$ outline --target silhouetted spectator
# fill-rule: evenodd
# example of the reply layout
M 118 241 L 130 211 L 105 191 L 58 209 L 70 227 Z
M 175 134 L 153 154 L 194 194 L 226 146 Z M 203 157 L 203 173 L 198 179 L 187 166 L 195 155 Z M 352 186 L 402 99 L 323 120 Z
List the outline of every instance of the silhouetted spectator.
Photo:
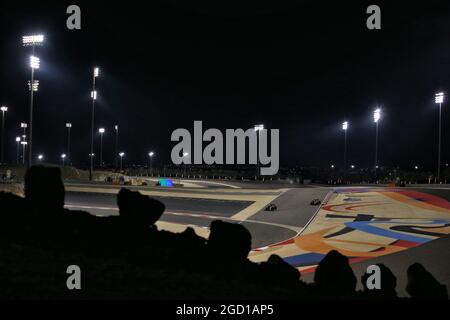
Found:
M 210 226 L 210 234 L 207 243 L 207 248 L 210 255 L 221 260 L 227 261 L 231 263 L 236 262 L 241 262 L 246 261 L 251 248 L 251 236 L 248 230 L 240 224 L 234 223 L 230 223 L 218 220 L 214 220 Z
M 419 263 L 415 263 L 409 267 L 407 271 L 407 275 L 408 281 L 406 291 L 410 294 L 412 298 L 419 299 L 448 299 L 448 295 L 446 286 L 439 283 L 430 272 L 429 272 Z
M 53 212 L 62 210 L 64 206 L 64 199 L 65 195 L 64 186 L 61 177 L 61 172 L 59 168 L 55 168 L 39 166 L 33 166 L 27 170 L 25 177 L 25 197 L 32 209 L 38 211 Z
M 163 203 L 148 196 L 142 195 L 138 192 L 122 188 L 117 195 L 117 203 L 119 207 L 120 217 L 124 222 L 137 227 L 141 226 L 147 229 L 159 220 L 165 209 L 165 207 Z
M 315 272 L 314 278 L 314 282 L 319 292 L 319 297 L 330 298 L 348 298 L 354 295 L 357 281 L 355 276 L 349 264 L 348 258 L 335 250 L 332 250 L 325 256 L 319 264 Z
M 280 256 L 276 255 L 271 255 L 267 261 L 260 264 L 260 269 L 263 274 L 264 272 L 264 278 L 266 283 L 270 283 L 274 284 L 291 286 L 298 284 L 301 275 L 299 270 L 289 264 L 283 260 Z
M 367 281 L 371 274 L 366 273 L 361 277 L 361 281 L 364 288 L 363 297 L 366 299 L 397 299 L 397 294 L 396 290 L 397 280 L 395 276 L 390 269 L 383 264 L 376 264 L 380 269 L 380 281 L 381 289 L 369 289 L 367 286 Z

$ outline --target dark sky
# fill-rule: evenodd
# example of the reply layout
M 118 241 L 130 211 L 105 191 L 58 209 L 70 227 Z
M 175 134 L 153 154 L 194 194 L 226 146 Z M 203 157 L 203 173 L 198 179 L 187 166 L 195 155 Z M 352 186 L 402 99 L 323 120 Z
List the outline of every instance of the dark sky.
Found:
M 411 167 L 418 163 L 422 168 L 436 163 L 438 110 L 434 102 L 434 92 L 450 90 L 450 13 L 448 1 L 293 1 L 251 2 L 207 1 L 171 1 L 93 1 L 85 2 L 3 1 L 0 7 L 1 44 L 0 57 L 0 103 L 8 105 L 6 147 L 9 159 L 15 157 L 14 137 L 19 133 L 19 122 L 28 122 L 29 98 L 26 83 L 29 76 L 28 59 L 30 50 L 21 46 L 21 35 L 42 31 L 46 37 L 45 45 L 36 50 L 42 64 L 35 77 L 40 80 L 40 90 L 36 96 L 34 126 L 34 151 L 43 153 L 54 162 L 66 147 L 65 122 L 72 122 L 74 162 L 85 162 L 89 150 L 91 73 L 94 65 L 101 67 L 98 88 L 96 127 L 105 126 L 105 160 L 112 162 L 114 144 L 113 125 L 120 125 L 120 149 L 126 152 L 130 163 L 144 163 L 149 149 L 156 151 L 159 163 L 170 162 L 170 133 L 177 128 L 192 129 L 194 120 L 203 120 L 205 128 L 248 128 L 257 123 L 280 129 L 281 165 L 324 165 L 343 163 L 343 136 L 340 127 L 343 120 L 350 121 L 348 162 L 363 166 L 373 165 L 375 127 L 371 119 L 373 110 L 378 104 L 384 111 L 380 126 L 380 163 L 389 166 Z M 77 3 L 82 9 L 82 31 L 66 30 L 66 6 Z M 443 105 L 443 162 L 450 162 L 450 104 Z M 371 31 L 366 28 L 366 9 L 369 4 L 379 4 L 382 11 L 382 30 Z

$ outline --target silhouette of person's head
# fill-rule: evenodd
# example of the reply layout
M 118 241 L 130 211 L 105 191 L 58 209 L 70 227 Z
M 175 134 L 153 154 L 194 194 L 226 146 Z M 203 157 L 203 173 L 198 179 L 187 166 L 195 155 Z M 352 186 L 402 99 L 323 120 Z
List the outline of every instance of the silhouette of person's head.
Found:
M 251 248 L 251 235 L 247 229 L 242 225 L 240 224 L 224 222 L 219 220 L 214 220 L 210 226 L 210 234 L 207 243 L 208 252 L 212 255 L 231 262 L 241 262 L 246 260 Z
M 332 250 L 325 256 L 319 264 L 315 272 L 314 281 L 318 289 L 325 295 L 338 296 L 342 296 L 344 297 L 353 294 L 355 291 L 357 280 L 349 264 L 348 258 L 335 250 Z
M 138 192 L 122 188 L 117 195 L 117 203 L 119 207 L 120 217 L 122 218 L 130 224 L 148 227 L 154 224 L 160 218 L 166 208 L 163 203 L 148 196 L 142 195 Z
M 421 263 L 415 263 L 407 269 L 407 275 L 408 281 L 406 291 L 410 294 L 412 298 L 423 299 L 448 299 L 448 295 L 446 286 L 439 283 L 430 272 L 427 271 Z
M 25 197 L 33 209 L 40 211 L 46 211 L 46 212 L 62 210 L 64 206 L 64 199 L 65 195 L 64 186 L 61 177 L 61 172 L 59 168 L 53 167 L 33 166 L 27 170 L 25 177 Z
M 367 281 L 372 274 L 364 273 L 361 279 L 362 284 L 364 288 L 364 293 L 372 298 L 389 299 L 393 299 L 397 298 L 396 288 L 397 280 L 395 276 L 390 269 L 383 264 L 376 264 L 380 269 L 380 281 L 381 289 L 369 289 L 367 286 Z

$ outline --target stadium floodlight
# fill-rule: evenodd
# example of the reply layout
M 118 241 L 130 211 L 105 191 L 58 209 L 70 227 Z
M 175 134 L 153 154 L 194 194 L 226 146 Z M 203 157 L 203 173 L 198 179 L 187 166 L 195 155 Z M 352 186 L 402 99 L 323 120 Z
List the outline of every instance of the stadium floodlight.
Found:
M 441 160 L 441 138 L 442 124 L 441 120 L 442 114 L 442 104 L 444 101 L 444 92 L 440 92 L 435 94 L 435 103 L 440 105 L 439 106 L 439 118 L 438 137 L 438 167 L 437 178 L 437 182 L 440 183 Z
M 122 157 L 126 154 L 124 152 L 120 152 L 119 155 L 121 157 Z
M 349 125 L 348 122 L 349 121 L 346 121 L 342 123 L 342 130 L 347 130 Z
M 150 152 L 148 153 L 149 157 L 153 157 L 154 153 L 155 152 Z
M 379 119 L 380 121 L 381 115 L 381 110 L 382 109 L 378 108 L 374 110 L 373 114 L 373 118 L 375 123 L 378 123 Z
M 64 159 L 66 158 L 66 154 L 62 153 L 64 154 L 61 154 L 61 158 Z
M 97 98 L 96 83 L 96 79 L 99 75 L 99 69 L 98 67 L 94 67 L 92 77 L 92 87 L 91 96 L 92 100 L 91 117 L 91 136 L 90 153 L 91 155 L 95 152 L 93 152 L 94 148 L 94 118 L 95 102 Z M 93 156 L 90 157 L 89 178 L 91 182 L 93 179 Z
M 105 132 L 105 128 L 99 128 L 98 131 L 100 134 L 100 167 L 104 166 L 103 165 L 103 135 Z
M 255 131 L 260 131 L 264 129 L 264 125 L 262 124 L 258 124 L 260 125 L 255 125 L 254 128 Z
M 27 128 L 27 123 L 21 123 L 21 128 Z
M 351 169 L 354 169 L 355 167 L 355 165 L 351 165 Z
M 442 104 L 444 101 L 444 93 L 442 92 L 438 92 L 440 93 L 436 93 L 435 96 L 435 103 L 438 104 Z
M 23 46 L 32 46 L 43 45 L 44 39 L 44 35 L 40 34 L 36 35 L 33 35 L 23 36 L 22 39 Z
M 34 56 L 30 56 L 30 67 L 33 69 L 39 69 L 40 65 L 40 60 L 39 58 Z
M 94 100 L 98 99 L 97 98 L 97 91 L 93 90 L 95 91 L 91 91 L 91 98 Z
M 71 128 L 72 126 L 72 124 L 70 123 L 66 123 L 66 128 Z
M 115 142 L 114 165 L 115 169 L 117 169 L 118 165 L 118 148 L 119 130 L 119 126 L 117 125 L 114 126 L 115 134 Z
M 333 163 L 331 166 L 331 169 L 334 169 L 335 167 Z
M 413 168 L 416 170 L 420 169 L 419 168 L 417 165 Z
M 5 113 L 8 111 L 8 107 L 4 106 L 1 106 L 0 109 L 2 112 L 2 126 L 1 131 L 1 151 L 0 160 L 0 164 L 2 164 L 4 159 L 4 139 L 5 133 L 4 135 L 5 125 Z
M 20 142 L 21 140 L 21 136 L 20 138 L 19 136 L 15 138 L 16 143 L 17 142 Z
M 37 157 L 39 161 L 42 161 L 44 157 L 42 154 L 39 154 Z
M 99 75 L 99 69 L 100 68 L 96 67 L 94 69 L 94 77 L 98 77 Z
M 39 80 L 34 80 L 33 82 L 33 86 L 31 86 L 31 81 L 28 81 L 28 88 L 30 92 L 32 88 L 34 92 L 37 92 L 39 87 Z

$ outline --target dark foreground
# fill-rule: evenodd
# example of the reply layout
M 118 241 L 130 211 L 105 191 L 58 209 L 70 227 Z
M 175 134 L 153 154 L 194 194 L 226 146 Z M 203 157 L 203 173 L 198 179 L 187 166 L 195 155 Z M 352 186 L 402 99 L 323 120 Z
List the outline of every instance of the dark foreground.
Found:
M 333 250 L 324 258 L 315 272 L 313 285 L 303 282 L 299 271 L 286 263 L 280 257 L 273 255 L 265 262 L 257 264 L 246 259 L 251 249 L 251 235 L 244 226 L 220 221 L 211 222 L 209 239 L 198 237 L 190 227 L 180 234 L 157 230 L 154 224 L 161 216 L 166 208 L 161 202 L 122 188 L 117 198 L 120 215 L 112 217 L 96 217 L 81 211 L 69 211 L 64 208 L 64 188 L 58 168 L 32 167 L 27 173 L 25 181 L 25 198 L 6 193 L 0 193 L 0 205 L 2 216 L 0 227 L 0 299 L 94 299 L 117 298 L 178 299 L 391 299 L 397 299 L 395 275 L 386 267 L 380 264 L 382 289 L 356 291 L 357 280 L 345 256 Z M 436 281 L 432 275 L 420 264 L 413 264 L 406 270 L 408 281 L 406 291 L 414 298 L 447 299 L 447 288 Z M 81 269 L 81 290 L 69 290 L 66 282 L 72 283 L 66 269 L 74 264 Z

